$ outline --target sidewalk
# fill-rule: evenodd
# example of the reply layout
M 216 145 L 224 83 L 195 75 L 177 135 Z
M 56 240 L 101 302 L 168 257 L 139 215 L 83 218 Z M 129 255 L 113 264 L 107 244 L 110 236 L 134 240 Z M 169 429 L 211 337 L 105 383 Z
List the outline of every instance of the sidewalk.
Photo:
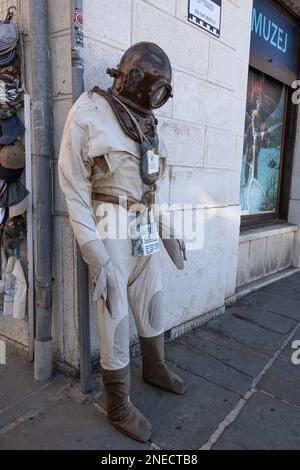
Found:
M 188 383 L 188 391 L 184 397 L 172 395 L 148 386 L 141 381 L 140 358 L 132 360 L 132 400 L 148 418 L 153 426 L 152 442 L 142 445 L 122 436 L 107 423 L 102 407 L 90 397 L 84 399 L 79 392 L 79 384 L 59 375 L 46 384 L 37 384 L 32 379 L 32 366 L 22 360 L 18 354 L 10 351 L 7 366 L 0 366 L 0 449 L 90 449 L 97 450 L 168 449 L 185 450 L 212 449 L 300 449 L 300 366 L 293 365 L 291 359 L 293 352 L 291 345 L 295 340 L 300 340 L 300 275 L 295 275 L 243 298 L 228 309 L 226 315 L 168 344 L 166 350 L 168 362 Z

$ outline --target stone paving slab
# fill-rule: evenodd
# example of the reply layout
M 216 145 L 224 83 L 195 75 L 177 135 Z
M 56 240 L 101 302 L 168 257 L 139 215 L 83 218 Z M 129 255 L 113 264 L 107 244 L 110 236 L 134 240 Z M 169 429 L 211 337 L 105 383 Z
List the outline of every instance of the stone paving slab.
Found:
M 258 388 L 271 394 L 275 397 L 288 402 L 293 405 L 297 405 L 300 409 L 300 365 L 297 366 L 292 364 L 291 357 L 281 355 L 259 384 Z M 299 434 L 300 436 L 300 429 Z
M 268 330 L 284 335 L 288 334 L 294 329 L 297 324 L 297 320 L 287 318 L 275 312 L 269 311 L 264 305 L 257 305 L 254 309 L 250 309 L 241 303 L 238 302 L 229 308 L 228 307 L 227 313 L 241 319 L 248 321 Z
M 37 389 L 30 393 L 25 395 L 20 399 L 16 400 L 0 410 L 0 437 L 3 429 L 11 424 L 23 420 L 25 416 L 29 417 L 48 407 L 52 401 L 58 400 L 70 386 L 70 381 L 65 377 L 61 375 L 57 375 Z
M 300 342 L 300 327 L 293 336 L 286 347 L 282 352 L 282 356 L 286 356 L 287 357 L 292 361 L 292 355 L 295 351 L 295 350 L 292 346 L 295 341 Z M 298 358 L 300 358 L 300 354 L 298 354 Z M 299 366 L 299 374 L 300 372 L 300 364 Z M 299 349 L 299 346 L 296 348 Z
M 223 450 L 223 451 L 230 450 L 235 450 L 240 451 L 245 450 L 252 451 L 250 450 L 260 451 L 265 450 L 263 451 L 269 450 L 256 441 L 252 441 L 251 437 L 244 435 L 241 441 L 240 436 L 233 432 L 227 430 L 223 437 L 219 440 L 213 448 L 214 451 Z
M 293 286 L 299 289 L 300 287 L 300 274 L 296 274 L 292 276 L 292 278 L 289 277 L 281 281 L 280 280 L 280 285 L 284 287 L 291 288 L 291 278 L 292 280 Z
M 268 355 L 258 352 L 234 339 L 224 336 L 218 332 L 208 328 L 204 327 L 196 330 L 180 338 L 181 341 L 192 346 L 203 353 L 213 357 L 251 377 L 255 377 L 263 368 L 268 361 L 269 357 Z
M 222 362 L 222 361 L 206 354 L 188 344 L 187 344 L 178 340 L 169 344 L 166 353 L 166 357 L 172 364 L 176 364 L 176 366 L 208 381 L 218 385 L 230 391 L 243 395 L 249 389 L 252 379 L 247 375 Z
M 287 283 L 283 284 L 281 280 L 280 282 L 274 284 L 270 286 L 268 286 L 268 294 L 270 295 L 274 294 L 274 295 L 289 299 L 299 303 L 299 309 L 300 307 L 300 296 L 299 287 L 298 283 L 294 284 L 295 283 Z
M 106 417 L 98 413 L 92 404 L 77 404 L 69 398 L 65 398 L 49 407 L 45 413 L 41 413 L 36 417 L 25 423 L 20 425 L 9 433 L 0 437 L 0 449 L 13 450 L 121 450 L 142 450 L 150 448 L 150 444 L 144 445 L 129 439 L 118 432 L 107 422 Z
M 271 293 L 266 288 L 262 291 L 264 292 L 260 291 L 250 294 L 250 295 L 239 300 L 239 304 L 240 303 L 249 307 L 247 308 L 253 309 L 253 310 L 259 306 L 265 306 L 266 310 L 279 314 L 284 317 L 300 321 L 300 303 L 293 300 L 287 297 L 283 297 L 282 295 L 278 294 L 276 290 Z
M 253 324 L 245 320 L 234 317 L 235 316 L 225 315 L 224 317 L 207 323 L 207 327 L 224 335 L 234 339 L 255 350 L 264 354 L 273 355 L 283 341 L 284 336 L 280 334 L 261 327 L 255 324 Z
M 43 385 L 33 380 L 33 371 L 32 364 L 28 363 L 19 353 L 8 354 L 6 366 L 0 366 L 0 382 L 2 386 L 0 388 L 0 410 L 12 403 L 40 388 Z
M 276 399 L 268 395 L 258 391 L 248 402 L 236 420 L 224 433 L 213 448 L 214 450 L 221 449 L 231 449 L 235 446 L 245 450 L 256 449 L 281 450 L 293 450 L 300 449 L 300 409 Z
M 186 380 L 188 388 L 184 397 L 162 391 L 142 382 L 140 362 L 136 359 L 133 364 L 132 373 L 133 377 L 131 399 L 151 422 L 153 427 L 152 441 L 163 450 L 197 450 L 207 440 L 218 424 L 238 402 L 239 396 L 188 372 L 171 365 L 172 370 Z

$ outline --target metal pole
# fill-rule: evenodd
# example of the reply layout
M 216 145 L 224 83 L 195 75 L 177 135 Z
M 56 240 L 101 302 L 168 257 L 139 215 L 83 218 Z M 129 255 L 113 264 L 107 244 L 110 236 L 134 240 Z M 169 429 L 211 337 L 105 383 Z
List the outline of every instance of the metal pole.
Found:
M 34 361 L 35 324 L 34 282 L 34 241 L 33 218 L 33 198 L 32 191 L 33 187 L 32 168 L 32 147 L 31 116 L 31 99 L 29 94 L 25 93 L 24 96 L 24 109 L 25 137 L 26 176 L 26 187 L 29 191 L 27 207 L 27 250 L 28 272 L 28 341 L 29 351 L 28 358 L 30 362 Z
M 35 185 L 34 190 L 35 253 L 35 345 L 34 376 L 37 381 L 47 381 L 52 375 L 52 340 L 51 336 L 52 304 L 52 167 L 51 163 L 52 145 L 52 126 L 50 96 L 50 71 L 48 33 L 48 0 L 30 0 L 31 33 L 33 96 L 33 132 L 34 136 L 33 143 L 34 178 Z
M 80 341 L 80 368 L 81 390 L 83 394 L 87 394 L 91 392 L 92 387 L 91 380 L 91 361 L 90 338 L 90 324 L 89 301 L 89 287 L 88 270 L 86 264 L 83 260 L 79 249 L 77 246 L 77 268 L 78 300 L 79 329 Z M 73 94 L 73 99 L 75 102 L 84 91 L 84 79 L 83 40 L 83 0 L 71 0 L 71 13 L 72 23 L 71 27 L 72 33 L 72 72 Z

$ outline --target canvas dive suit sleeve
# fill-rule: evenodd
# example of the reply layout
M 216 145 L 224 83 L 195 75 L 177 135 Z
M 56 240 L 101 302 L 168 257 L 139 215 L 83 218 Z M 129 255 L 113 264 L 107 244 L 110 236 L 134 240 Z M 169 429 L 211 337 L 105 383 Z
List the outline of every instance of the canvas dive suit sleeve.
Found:
M 98 233 L 92 203 L 92 195 L 91 174 L 93 162 L 92 158 L 88 156 L 88 129 L 84 129 L 69 117 L 66 123 L 62 140 L 58 166 L 60 187 L 64 195 L 67 206 L 70 222 L 84 259 L 89 267 L 96 286 L 93 300 L 107 299 L 108 291 L 110 287 L 114 286 L 114 274 L 109 255 Z

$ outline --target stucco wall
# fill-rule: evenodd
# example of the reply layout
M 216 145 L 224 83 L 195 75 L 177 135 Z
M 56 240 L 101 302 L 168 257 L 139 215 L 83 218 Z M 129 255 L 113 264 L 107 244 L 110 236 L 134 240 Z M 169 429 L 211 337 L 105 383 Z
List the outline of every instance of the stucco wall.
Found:
M 54 278 L 53 293 L 53 348 L 56 359 L 76 367 L 79 365 L 77 296 L 76 268 L 76 246 L 58 183 L 57 164 L 59 155 L 61 139 L 65 121 L 72 104 L 72 77 L 71 54 L 71 13 L 69 0 L 50 0 L 49 5 L 50 31 L 50 53 L 52 72 L 52 101 L 54 141 L 53 154 L 54 181 L 53 183 L 54 201 L 53 205 L 54 239 L 53 280 Z
M 189 260 L 185 272 L 177 272 L 164 253 L 162 257 L 164 280 L 165 313 L 169 329 L 223 306 L 225 300 L 235 294 L 240 221 L 239 194 L 249 53 L 252 0 L 223 0 L 221 38 L 217 39 L 186 21 L 188 0 L 86 0 L 84 4 L 85 16 L 85 74 L 86 90 L 97 84 L 105 87 L 111 85 L 111 79 L 105 75 L 106 68 L 116 66 L 122 54 L 131 44 L 143 40 L 155 41 L 169 54 L 174 70 L 174 98 L 158 114 L 161 133 L 169 150 L 169 161 L 168 176 L 162 188 L 162 201 L 172 203 L 199 203 L 205 207 L 205 229 L 204 246 L 201 251 L 189 253 Z M 93 329 L 93 350 L 97 349 L 97 330 Z M 96 322 L 96 313 L 93 307 L 93 322 Z

